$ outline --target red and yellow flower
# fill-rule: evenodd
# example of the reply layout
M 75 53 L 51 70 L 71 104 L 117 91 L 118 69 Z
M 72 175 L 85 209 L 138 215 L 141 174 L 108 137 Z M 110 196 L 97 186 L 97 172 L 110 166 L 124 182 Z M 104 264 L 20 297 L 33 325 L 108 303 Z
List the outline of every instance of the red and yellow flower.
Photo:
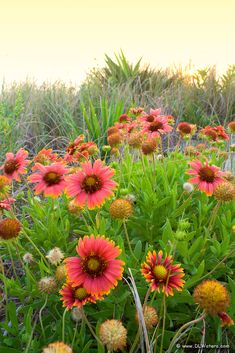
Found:
M 53 163 L 50 165 L 45 166 L 39 163 L 36 163 L 35 167 L 38 171 L 28 177 L 28 180 L 33 183 L 36 183 L 35 190 L 36 194 L 44 193 L 44 196 L 58 197 L 64 191 L 66 183 L 65 182 L 65 175 L 68 171 L 63 164 L 59 163 Z
M 166 256 L 163 260 L 163 254 L 162 250 L 157 253 L 154 251 L 147 254 L 146 260 L 141 266 L 141 271 L 146 280 L 150 284 L 152 291 L 156 291 L 160 293 L 161 290 L 166 296 L 175 294 L 173 292 L 174 289 L 181 291 L 185 282 L 182 278 L 184 277 L 184 271 L 180 264 L 173 264 L 172 256 Z
M 105 201 L 107 199 L 113 195 L 113 191 L 118 184 L 111 179 L 115 173 L 114 170 L 109 167 L 105 166 L 101 160 L 96 160 L 93 166 L 90 161 L 81 165 L 81 169 L 77 172 L 67 178 L 66 192 L 69 197 L 74 197 L 74 203 L 82 208 L 85 204 L 90 209 L 101 206 Z
M 195 160 L 189 163 L 192 168 L 193 169 L 187 170 L 187 174 L 194 176 L 187 181 L 193 184 L 197 184 L 199 189 L 204 192 L 209 196 L 211 196 L 215 190 L 216 188 L 220 183 L 226 181 L 223 179 L 224 173 L 216 166 L 212 165 L 210 166 L 207 160 L 203 164 L 200 160 Z
M 23 149 L 20 149 L 16 154 L 16 155 L 10 152 L 6 154 L 6 158 L 4 164 L 0 167 L 3 171 L 5 176 L 9 179 L 9 181 L 15 180 L 17 181 L 21 181 L 20 175 L 26 174 L 27 172 L 26 167 L 30 162 L 30 161 L 26 159 L 28 155 L 27 151 Z
M 66 283 L 60 291 L 61 296 L 63 297 L 59 299 L 63 301 L 63 306 L 68 307 L 66 308 L 71 309 L 73 307 L 77 307 L 79 308 L 89 302 L 94 303 L 98 300 L 104 299 L 100 296 L 97 296 L 89 294 L 85 288 L 81 285 L 82 286 L 73 287 L 70 283 Z
M 92 235 L 90 236 L 86 236 L 78 241 L 78 245 L 76 249 L 79 257 L 71 257 L 64 260 L 66 265 L 68 280 L 72 285 L 74 287 L 78 287 L 83 286 L 87 292 L 93 295 L 99 295 L 108 294 L 110 290 L 117 286 L 119 280 L 121 279 L 124 268 L 124 262 L 116 258 L 121 254 L 121 249 L 117 246 L 115 246 L 114 242 L 102 236 L 96 236 Z

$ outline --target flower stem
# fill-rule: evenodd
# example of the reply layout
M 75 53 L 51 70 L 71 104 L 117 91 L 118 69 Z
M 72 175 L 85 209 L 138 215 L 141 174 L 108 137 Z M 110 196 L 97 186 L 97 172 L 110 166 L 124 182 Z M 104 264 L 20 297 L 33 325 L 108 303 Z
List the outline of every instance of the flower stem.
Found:
M 47 295 L 44 303 L 39 312 L 39 319 L 41 327 L 44 340 L 45 340 L 46 336 L 45 337 L 45 332 L 42 320 L 42 312 L 46 306 L 47 305 L 48 297 Z
M 6 242 L 7 248 L 10 256 L 13 272 L 16 279 L 20 279 L 19 278 L 17 274 L 13 258 L 12 253 L 10 248 L 10 244 L 9 246 L 8 242 Z
M 166 297 L 164 293 L 163 302 L 163 318 L 162 333 L 161 340 L 160 353 L 164 352 L 163 351 L 163 345 L 165 332 L 165 328 L 166 314 Z
M 205 318 L 205 314 L 203 314 L 203 315 L 196 319 L 189 322 L 188 322 L 181 327 L 176 333 L 172 340 L 170 345 L 166 353 L 170 353 L 172 350 L 172 349 L 177 341 L 178 338 L 182 332 L 184 330 L 190 326 L 195 324 L 199 322 Z
M 65 308 L 62 319 L 62 342 L 66 341 L 65 340 L 65 320 L 66 314 L 68 310 L 68 308 Z
M 123 219 L 123 224 L 124 230 L 126 237 L 129 249 L 131 254 L 136 261 L 138 261 L 138 260 L 135 255 L 133 251 L 131 246 L 129 237 L 126 225 L 126 221 L 124 220 Z
M 83 309 L 82 310 L 82 314 L 84 321 L 88 327 L 91 333 L 98 343 L 103 346 L 103 344 L 94 331 L 88 319 L 87 318 L 85 313 Z
M 42 258 L 47 265 L 48 265 L 48 263 L 45 257 L 42 253 L 38 248 L 31 238 L 28 236 L 26 232 L 24 232 L 24 234 L 27 239 L 33 246 L 37 252 Z

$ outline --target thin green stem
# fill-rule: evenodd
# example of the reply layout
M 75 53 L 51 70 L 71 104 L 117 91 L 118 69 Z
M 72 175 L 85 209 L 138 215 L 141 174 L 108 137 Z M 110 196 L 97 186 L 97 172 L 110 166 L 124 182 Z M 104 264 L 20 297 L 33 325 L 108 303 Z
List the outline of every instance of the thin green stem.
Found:
M 13 271 L 15 278 L 19 280 L 19 278 L 17 274 L 13 258 L 10 246 L 8 242 L 6 242 L 7 247 L 10 257 Z
M 138 260 L 135 255 L 132 249 L 128 233 L 126 225 L 126 221 L 124 220 L 123 219 L 123 224 L 124 230 L 126 237 L 129 249 L 131 254 L 135 260 L 135 261 L 139 261 Z
M 163 302 L 163 320 L 162 331 L 161 340 L 160 353 L 164 352 L 163 351 L 163 345 L 165 333 L 165 329 L 166 315 L 166 297 L 164 293 Z
M 31 341 L 32 343 L 33 333 L 34 333 L 37 322 L 37 316 L 34 322 L 33 327 L 31 331 L 30 336 L 28 340 L 26 348 L 24 352 L 24 353 L 28 353 L 30 347 Z
M 62 342 L 66 341 L 65 340 L 65 320 L 66 314 L 68 310 L 68 308 L 66 307 L 63 314 L 62 321 Z
M 82 310 L 82 314 L 84 321 L 88 327 L 91 333 L 98 343 L 103 346 L 103 344 L 94 331 L 88 319 L 87 318 L 85 313 L 83 309 Z
M 72 345 L 73 348 L 74 344 L 74 343 L 77 331 L 78 323 L 79 322 L 76 322 L 76 326 L 75 326 L 73 338 L 72 342 L 71 346 Z
M 47 305 L 48 297 L 47 295 L 44 303 L 39 312 L 39 319 L 42 331 L 42 333 L 44 340 L 46 339 L 45 332 L 42 320 L 42 312 L 46 306 Z
M 8 305 L 8 293 L 7 288 L 6 277 L 4 268 L 4 264 L 2 260 L 2 257 L 0 257 L 0 271 L 1 271 L 3 275 L 3 279 L 4 285 L 5 294 L 6 308 Z M 8 320 L 8 310 L 5 310 L 6 320 Z
M 24 232 L 24 234 L 27 239 L 33 246 L 37 252 L 47 265 L 48 265 L 48 263 L 45 257 L 42 253 L 38 248 L 31 238 L 28 236 L 26 232 Z

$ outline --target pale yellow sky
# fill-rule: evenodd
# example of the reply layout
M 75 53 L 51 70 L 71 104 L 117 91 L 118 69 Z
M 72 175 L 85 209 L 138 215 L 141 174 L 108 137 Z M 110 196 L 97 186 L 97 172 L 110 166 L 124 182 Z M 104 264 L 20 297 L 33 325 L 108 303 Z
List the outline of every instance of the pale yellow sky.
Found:
M 53 81 L 59 79 L 79 83 L 85 76 L 91 67 L 104 64 L 104 53 L 111 55 L 121 48 L 131 61 L 136 62 L 138 58 L 143 57 L 143 63 L 149 63 L 153 66 L 166 66 L 174 64 L 187 65 L 190 60 L 198 67 L 216 64 L 221 72 L 229 65 L 235 63 L 235 0 L 196 0 L 128 0 L 85 0 L 0 0 L 0 82 L 4 77 L 7 82 L 15 80 L 23 80 L 28 77 L 36 79 L 39 83 L 45 80 Z

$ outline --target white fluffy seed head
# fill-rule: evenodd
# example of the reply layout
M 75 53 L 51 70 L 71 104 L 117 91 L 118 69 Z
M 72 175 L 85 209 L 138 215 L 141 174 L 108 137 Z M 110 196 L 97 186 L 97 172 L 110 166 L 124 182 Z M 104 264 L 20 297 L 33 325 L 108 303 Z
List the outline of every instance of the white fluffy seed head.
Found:
M 186 182 L 183 184 L 183 188 L 185 192 L 190 193 L 194 190 L 194 188 L 193 184 L 189 183 L 190 182 Z
M 33 255 L 30 253 L 25 253 L 23 256 L 23 261 L 27 264 L 31 264 L 34 260 Z
M 46 257 L 51 264 L 53 265 L 57 265 L 64 259 L 64 255 L 62 251 L 61 252 L 60 248 L 56 247 L 52 249 L 48 252 L 48 253 Z
M 74 307 L 71 312 L 71 316 L 74 321 L 77 322 L 81 321 L 83 316 L 82 315 L 82 310 L 80 308 L 76 307 Z

